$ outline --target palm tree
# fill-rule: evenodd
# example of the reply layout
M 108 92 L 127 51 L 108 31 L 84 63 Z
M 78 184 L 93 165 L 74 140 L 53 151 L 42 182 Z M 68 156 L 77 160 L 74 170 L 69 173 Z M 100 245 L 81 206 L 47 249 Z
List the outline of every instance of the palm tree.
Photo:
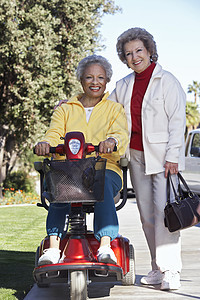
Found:
M 198 81 L 193 81 L 193 84 L 189 84 L 188 87 L 188 93 L 192 93 L 193 91 L 194 95 L 195 105 L 197 102 L 197 96 L 200 97 L 200 83 L 196 82 Z
M 199 125 L 200 115 L 197 104 L 187 101 L 186 104 L 186 133 L 191 130 L 195 128 Z

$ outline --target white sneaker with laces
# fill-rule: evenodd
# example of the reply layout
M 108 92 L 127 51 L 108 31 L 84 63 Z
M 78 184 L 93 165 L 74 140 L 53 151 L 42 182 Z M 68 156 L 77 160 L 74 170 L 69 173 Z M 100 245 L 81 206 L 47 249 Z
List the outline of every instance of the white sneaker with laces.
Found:
M 55 248 L 48 248 L 50 249 L 46 249 L 43 251 L 43 255 L 39 258 L 38 262 L 38 266 L 49 264 L 55 264 L 59 262 L 60 257 L 60 253 L 61 251 L 59 249 Z
M 162 282 L 164 275 L 160 270 L 153 270 L 149 272 L 148 275 L 141 278 L 140 282 L 145 285 L 153 285 L 160 284 Z
M 98 249 L 97 254 L 97 256 L 98 262 L 114 264 L 117 264 L 117 259 L 113 251 L 110 247 L 110 246 L 105 245 L 107 246 L 102 246 Z
M 165 271 L 164 274 L 163 280 L 161 286 L 161 290 L 176 290 L 180 288 L 181 287 L 180 278 L 180 273 L 178 272 Z

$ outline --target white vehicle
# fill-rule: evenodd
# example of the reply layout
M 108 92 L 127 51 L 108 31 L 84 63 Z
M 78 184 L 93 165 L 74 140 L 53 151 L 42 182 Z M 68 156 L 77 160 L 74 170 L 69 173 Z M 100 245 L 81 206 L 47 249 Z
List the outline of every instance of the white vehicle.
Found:
M 186 141 L 185 156 L 185 169 L 182 173 L 183 176 L 186 181 L 186 182 L 191 190 L 199 195 L 200 195 L 200 128 L 191 131 L 188 133 Z M 127 198 L 131 198 L 135 197 L 134 190 L 132 187 L 129 174 L 128 175 L 128 179 L 127 183 L 128 189 L 127 188 L 128 193 Z M 185 190 L 186 189 L 182 186 L 183 190 Z
M 185 159 L 185 169 L 183 172 L 183 176 L 185 179 L 188 185 L 191 190 L 199 195 L 200 195 L 200 128 L 196 129 L 189 132 L 186 140 Z

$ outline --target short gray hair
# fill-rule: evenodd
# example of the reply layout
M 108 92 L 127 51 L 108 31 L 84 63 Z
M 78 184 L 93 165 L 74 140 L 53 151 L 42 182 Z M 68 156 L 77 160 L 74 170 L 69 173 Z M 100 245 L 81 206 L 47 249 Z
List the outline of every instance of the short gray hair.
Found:
M 86 57 L 79 62 L 76 73 L 76 76 L 79 82 L 82 78 L 85 70 L 87 67 L 93 64 L 97 64 L 104 68 L 104 69 L 106 73 L 107 82 L 110 82 L 111 78 L 113 73 L 111 64 L 109 63 L 107 59 L 99 55 L 92 55 Z
M 124 45 L 129 42 L 135 40 L 141 40 L 143 43 L 145 47 L 150 54 L 150 60 L 156 62 L 158 59 L 158 57 L 156 44 L 152 35 L 144 29 L 143 28 L 135 27 L 136 28 L 131 28 L 124 32 L 118 37 L 116 47 L 118 55 L 120 59 L 123 63 L 127 64 L 127 62 L 124 51 Z

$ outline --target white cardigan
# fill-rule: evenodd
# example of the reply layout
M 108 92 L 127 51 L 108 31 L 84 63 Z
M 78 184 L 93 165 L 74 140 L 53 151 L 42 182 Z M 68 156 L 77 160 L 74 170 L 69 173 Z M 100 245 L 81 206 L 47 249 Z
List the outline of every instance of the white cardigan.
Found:
M 162 67 L 157 63 L 154 70 L 147 89 L 143 99 L 141 115 L 142 121 L 142 133 L 145 162 L 145 171 L 146 175 L 158 173 L 164 171 L 164 165 L 166 161 L 177 163 L 179 164 L 179 170 L 183 170 L 185 167 L 185 154 L 184 147 L 185 143 L 184 139 L 185 125 L 186 122 L 185 115 L 186 95 L 177 79 L 170 73 L 162 69 Z M 125 108 L 128 124 L 129 136 L 131 136 L 131 126 L 132 128 L 130 104 L 135 77 L 134 72 L 116 82 L 116 87 L 109 97 L 109 99 L 122 104 Z

